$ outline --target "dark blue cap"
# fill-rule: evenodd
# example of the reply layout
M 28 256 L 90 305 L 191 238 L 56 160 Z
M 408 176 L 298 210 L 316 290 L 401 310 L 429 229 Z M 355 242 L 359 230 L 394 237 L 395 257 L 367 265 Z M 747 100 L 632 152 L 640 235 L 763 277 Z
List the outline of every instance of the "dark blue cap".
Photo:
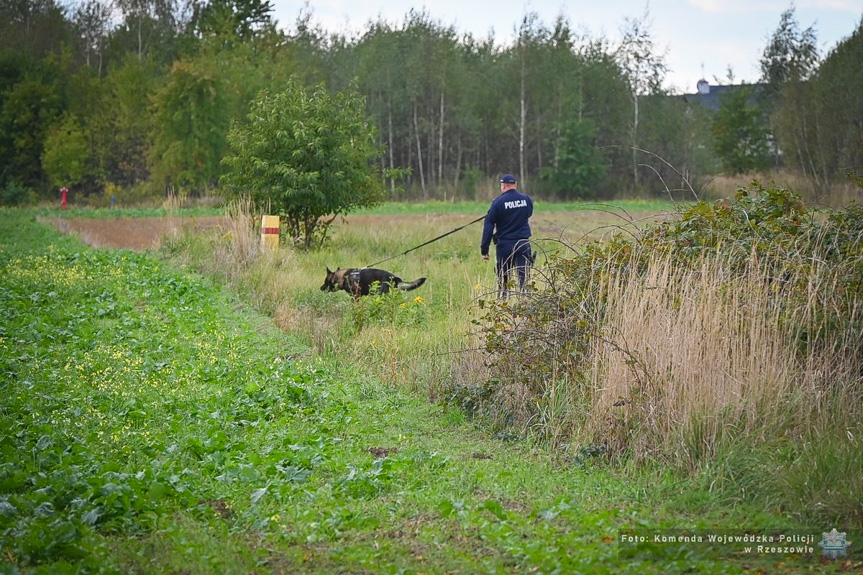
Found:
M 501 177 L 500 182 L 503 183 L 516 183 L 516 179 L 513 175 L 509 174 L 505 174 Z

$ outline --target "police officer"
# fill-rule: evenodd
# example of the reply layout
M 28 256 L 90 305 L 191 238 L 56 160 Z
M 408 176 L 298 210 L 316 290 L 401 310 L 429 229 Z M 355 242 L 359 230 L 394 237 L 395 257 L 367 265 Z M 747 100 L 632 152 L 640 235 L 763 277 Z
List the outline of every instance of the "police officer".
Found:
M 496 235 L 496 266 L 499 294 L 500 299 L 506 299 L 506 290 L 513 268 L 517 269 L 519 285 L 523 289 L 531 256 L 528 239 L 531 235 L 529 220 L 533 212 L 533 203 L 530 197 L 518 191 L 516 178 L 510 174 L 505 174 L 500 178 L 501 194 L 493 200 L 485 219 L 480 249 L 483 259 L 488 259 L 489 249 L 493 236 Z

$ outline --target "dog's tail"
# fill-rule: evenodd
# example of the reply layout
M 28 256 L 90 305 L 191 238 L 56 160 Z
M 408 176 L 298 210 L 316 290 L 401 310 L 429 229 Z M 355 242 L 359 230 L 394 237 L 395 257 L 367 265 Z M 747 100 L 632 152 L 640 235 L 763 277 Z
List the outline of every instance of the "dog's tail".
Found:
M 409 291 L 417 288 L 424 284 L 427 278 L 423 277 L 411 282 L 404 282 L 402 281 L 397 284 L 398 288 L 404 291 Z

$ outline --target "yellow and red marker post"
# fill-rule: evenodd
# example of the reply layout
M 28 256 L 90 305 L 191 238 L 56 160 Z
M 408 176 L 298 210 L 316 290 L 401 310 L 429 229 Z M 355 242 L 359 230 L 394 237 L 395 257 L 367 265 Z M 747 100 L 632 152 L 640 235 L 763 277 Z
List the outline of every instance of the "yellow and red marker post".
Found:
M 280 227 L 279 216 L 264 215 L 262 216 L 261 237 L 262 246 L 264 249 L 275 250 L 279 249 L 279 237 Z

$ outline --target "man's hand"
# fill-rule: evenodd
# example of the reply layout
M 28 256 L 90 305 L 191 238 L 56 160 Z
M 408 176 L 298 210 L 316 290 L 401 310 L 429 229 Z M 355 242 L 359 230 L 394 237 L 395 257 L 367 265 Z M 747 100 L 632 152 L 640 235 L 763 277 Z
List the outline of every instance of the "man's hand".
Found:
M 482 258 L 483 260 L 487 260 L 489 259 L 489 255 L 487 254 L 483 255 L 482 254 Z

